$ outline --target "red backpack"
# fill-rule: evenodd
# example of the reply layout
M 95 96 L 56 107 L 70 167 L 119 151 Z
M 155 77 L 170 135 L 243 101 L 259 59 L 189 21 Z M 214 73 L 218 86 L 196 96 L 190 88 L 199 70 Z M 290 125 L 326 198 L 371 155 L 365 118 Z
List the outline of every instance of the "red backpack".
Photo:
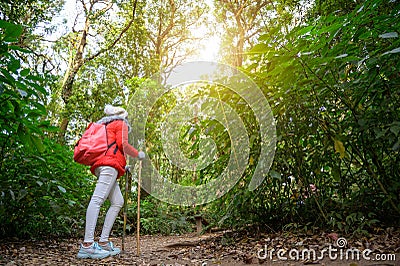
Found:
M 104 156 L 110 147 L 116 143 L 115 140 L 112 144 L 108 144 L 106 124 L 100 124 L 92 122 L 90 123 L 82 136 L 76 144 L 74 150 L 74 161 L 81 164 L 90 166 L 94 164 L 97 160 Z

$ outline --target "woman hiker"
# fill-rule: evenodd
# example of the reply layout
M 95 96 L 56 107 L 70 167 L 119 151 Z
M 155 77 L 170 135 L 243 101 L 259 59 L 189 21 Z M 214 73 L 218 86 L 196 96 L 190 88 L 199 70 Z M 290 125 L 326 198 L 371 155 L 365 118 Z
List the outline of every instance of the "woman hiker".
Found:
M 117 216 L 124 203 L 124 201 L 117 179 L 125 174 L 126 159 L 125 154 L 142 159 L 146 156 L 142 151 L 139 152 L 128 143 L 128 133 L 131 129 L 127 119 L 128 114 L 126 110 L 120 107 L 115 107 L 110 105 L 106 105 L 104 111 L 106 115 L 96 123 L 106 124 L 107 138 L 110 144 L 115 141 L 115 144 L 108 149 L 105 155 L 91 166 L 91 172 L 98 177 L 97 183 L 86 212 L 86 220 L 84 242 L 80 245 L 80 249 L 76 258 L 84 258 L 101 259 L 111 255 L 116 255 L 120 253 L 120 249 L 115 247 L 109 239 L 110 232 Z M 111 203 L 106 215 L 101 235 L 98 243 L 94 241 L 94 233 L 101 205 L 108 198 Z

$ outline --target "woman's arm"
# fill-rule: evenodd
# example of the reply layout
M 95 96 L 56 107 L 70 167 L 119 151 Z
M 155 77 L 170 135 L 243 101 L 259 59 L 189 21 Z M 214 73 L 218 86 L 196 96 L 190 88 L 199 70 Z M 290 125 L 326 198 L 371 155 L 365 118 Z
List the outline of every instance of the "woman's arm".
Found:
M 122 121 L 120 121 L 121 125 L 120 130 L 116 135 L 116 142 L 119 148 L 123 154 L 127 154 L 132 157 L 137 157 L 138 155 L 138 151 L 132 146 L 128 143 L 128 126 Z

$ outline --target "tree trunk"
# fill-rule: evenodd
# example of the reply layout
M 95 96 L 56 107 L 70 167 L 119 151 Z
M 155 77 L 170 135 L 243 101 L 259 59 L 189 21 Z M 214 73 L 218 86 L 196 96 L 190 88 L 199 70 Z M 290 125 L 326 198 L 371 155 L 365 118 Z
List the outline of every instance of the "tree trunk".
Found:
M 74 80 L 77 74 L 80 69 L 85 63 L 90 61 L 94 59 L 105 52 L 111 50 L 120 40 L 123 35 L 131 26 L 134 20 L 135 14 L 136 12 L 137 0 L 135 0 L 134 3 L 132 15 L 132 18 L 116 37 L 113 42 L 109 45 L 101 49 L 96 53 L 88 57 L 84 58 L 83 55 L 85 48 L 87 44 L 87 38 L 91 24 L 90 18 L 89 14 L 94 10 L 94 6 L 97 2 L 90 2 L 90 8 L 84 7 L 87 12 L 85 20 L 85 25 L 77 48 L 75 56 L 71 60 L 69 66 L 64 78 L 62 86 L 62 97 L 64 104 L 64 110 L 68 110 L 69 100 L 73 92 L 73 86 Z M 60 141 L 65 140 L 65 136 L 70 119 L 68 113 L 62 112 L 62 117 L 60 125 Z M 97 15 L 100 16 L 109 10 L 112 6 L 113 1 L 110 1 L 108 5 L 102 9 L 97 11 Z

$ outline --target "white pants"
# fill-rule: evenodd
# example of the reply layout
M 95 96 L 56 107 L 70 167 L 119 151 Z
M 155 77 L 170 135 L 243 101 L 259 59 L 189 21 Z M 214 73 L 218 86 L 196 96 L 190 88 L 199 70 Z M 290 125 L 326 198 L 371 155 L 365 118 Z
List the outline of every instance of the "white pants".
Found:
M 124 200 L 117 180 L 118 171 L 112 167 L 106 166 L 102 166 L 95 169 L 95 173 L 98 178 L 97 184 L 86 212 L 86 221 L 84 242 L 94 242 L 94 235 L 98 217 L 101 206 L 107 198 L 111 201 L 111 205 L 107 212 L 99 242 L 104 242 L 108 241 L 111 230 L 117 216 L 124 203 Z

